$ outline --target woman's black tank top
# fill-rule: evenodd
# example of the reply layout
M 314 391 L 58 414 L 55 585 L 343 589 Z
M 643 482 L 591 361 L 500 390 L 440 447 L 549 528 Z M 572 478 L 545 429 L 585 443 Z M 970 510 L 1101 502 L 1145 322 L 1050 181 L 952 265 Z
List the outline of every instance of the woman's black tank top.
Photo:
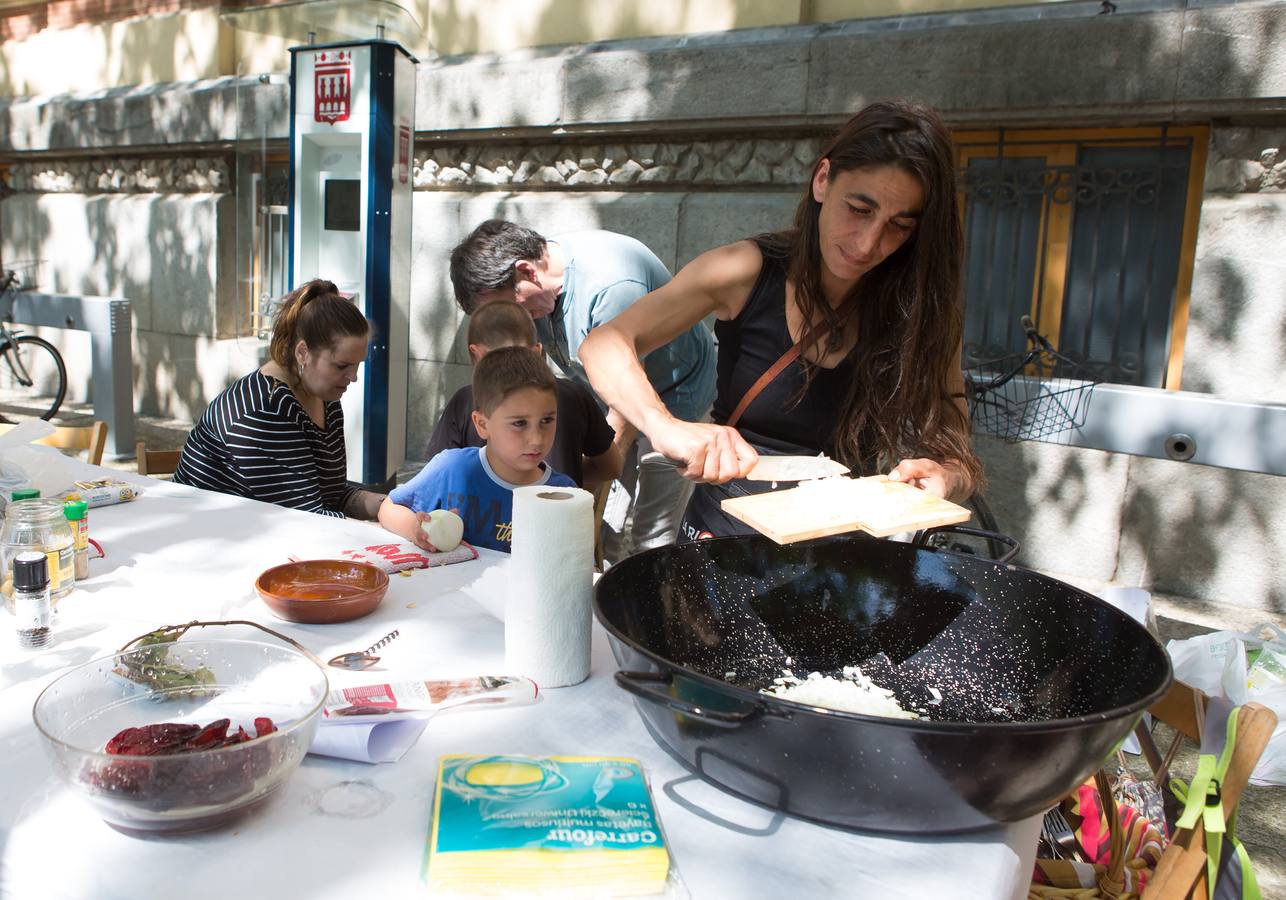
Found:
M 818 368 L 805 395 L 794 403 L 805 380 L 803 367 L 798 358 L 785 368 L 749 405 L 736 426 L 741 435 L 758 450 L 768 453 L 814 455 L 821 452 L 833 453 L 833 433 L 853 375 L 853 365 L 847 357 L 833 369 Z M 717 392 L 712 415 L 714 422 L 725 424 L 743 397 L 763 373 L 793 346 L 786 318 L 785 300 L 786 260 L 764 252 L 762 269 L 742 311 L 735 319 L 715 322 L 715 333 L 718 343 Z

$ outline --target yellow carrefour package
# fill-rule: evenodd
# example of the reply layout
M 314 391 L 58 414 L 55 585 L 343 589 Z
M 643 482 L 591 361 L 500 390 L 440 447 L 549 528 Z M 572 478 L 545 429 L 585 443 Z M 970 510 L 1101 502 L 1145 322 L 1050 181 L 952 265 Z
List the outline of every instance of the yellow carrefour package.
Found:
M 540 757 L 452 755 L 441 758 L 426 860 L 426 881 L 435 896 L 584 896 L 604 897 L 677 896 L 666 884 L 672 864 L 641 764 L 630 758 L 563 756 Z

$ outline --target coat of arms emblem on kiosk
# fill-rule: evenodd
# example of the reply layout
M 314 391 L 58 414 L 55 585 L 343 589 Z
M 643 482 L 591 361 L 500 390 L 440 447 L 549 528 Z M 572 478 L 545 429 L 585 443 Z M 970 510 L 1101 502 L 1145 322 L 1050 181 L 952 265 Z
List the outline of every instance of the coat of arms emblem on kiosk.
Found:
M 314 67 L 314 121 L 330 124 L 347 120 L 350 114 L 352 52 L 338 51 L 329 53 L 323 52 L 317 54 Z

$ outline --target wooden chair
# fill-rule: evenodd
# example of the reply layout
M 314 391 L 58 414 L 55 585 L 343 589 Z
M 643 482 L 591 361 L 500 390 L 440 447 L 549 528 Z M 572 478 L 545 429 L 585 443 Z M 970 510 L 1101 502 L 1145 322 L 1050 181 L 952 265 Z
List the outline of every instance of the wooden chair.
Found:
M 1179 831 L 1164 853 L 1143 894 L 1143 900 L 1208 900 L 1208 889 L 1206 880 L 1207 864 L 1204 827 L 1200 818 L 1194 828 Z M 1276 715 L 1269 709 L 1253 701 L 1242 707 L 1238 715 L 1236 742 L 1232 759 L 1219 790 L 1225 819 L 1234 813 L 1252 773 L 1276 726 Z M 1166 695 L 1151 708 L 1152 715 L 1172 727 L 1185 738 L 1200 743 L 1205 713 L 1205 695 L 1200 691 L 1176 681 Z M 1224 853 L 1231 852 L 1231 848 L 1225 844 Z
M 1179 829 L 1161 856 L 1142 893 L 1142 900 L 1208 900 L 1206 843 L 1202 818 L 1198 818 L 1193 829 Z M 1166 695 L 1149 709 L 1155 719 L 1168 725 L 1177 732 L 1167 753 L 1159 751 L 1150 732 L 1141 726 L 1136 731 L 1144 755 L 1158 785 L 1168 794 L 1170 764 L 1181 744 L 1189 740 L 1199 745 L 1206 715 L 1207 697 L 1201 691 L 1175 681 Z M 1277 718 L 1269 708 L 1250 702 L 1238 710 L 1235 746 L 1224 779 L 1217 785 L 1226 822 L 1234 813 L 1252 772 L 1274 730 Z M 1120 854 L 1102 871 L 1098 885 L 1075 890 L 1077 897 L 1107 897 L 1124 888 L 1124 835 L 1115 803 L 1104 806 L 1113 855 Z M 1069 885 L 1058 887 L 1032 884 L 1031 897 L 1070 896 Z M 1105 770 L 1095 775 L 1100 798 L 1111 796 L 1111 789 Z M 1231 844 L 1225 841 L 1222 854 L 1234 853 Z M 1077 879 L 1086 877 L 1080 871 Z
M 149 450 L 144 442 L 138 442 L 136 446 L 137 470 L 139 474 L 150 476 L 173 474 L 176 469 L 182 454 L 182 450 Z
M 107 423 L 100 421 L 95 421 L 88 425 L 80 426 L 54 426 L 55 432 L 34 442 L 67 451 L 85 451 L 87 461 L 94 465 L 101 465 L 108 430 Z M 7 423 L 0 425 L 0 434 L 10 430 L 16 425 Z

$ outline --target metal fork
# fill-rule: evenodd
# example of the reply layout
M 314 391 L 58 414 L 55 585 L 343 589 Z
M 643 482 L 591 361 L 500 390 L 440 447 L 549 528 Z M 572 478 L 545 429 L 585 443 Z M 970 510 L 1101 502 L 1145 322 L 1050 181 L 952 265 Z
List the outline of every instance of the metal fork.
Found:
M 1062 859 L 1071 860 L 1082 860 L 1083 856 L 1075 837 L 1074 831 L 1057 806 L 1045 813 L 1042 832 L 1048 839 L 1051 847 Z

